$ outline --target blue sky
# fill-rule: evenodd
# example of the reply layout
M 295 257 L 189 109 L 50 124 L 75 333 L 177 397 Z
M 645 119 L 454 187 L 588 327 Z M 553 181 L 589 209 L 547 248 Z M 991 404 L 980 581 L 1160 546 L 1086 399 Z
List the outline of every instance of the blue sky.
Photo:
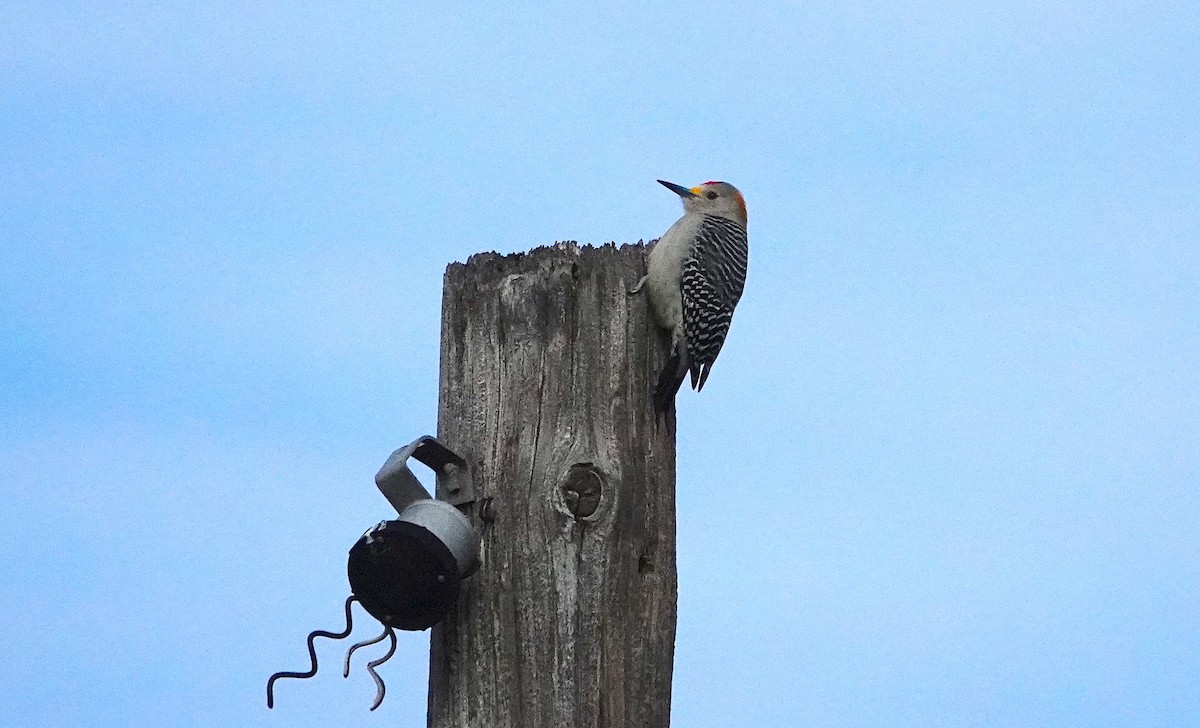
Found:
M 325 644 L 316 680 L 281 683 L 273 713 L 263 703 L 267 675 L 304 666 L 304 634 L 339 624 L 347 549 L 364 529 L 390 514 L 371 477 L 392 449 L 435 427 L 440 286 L 444 265 L 481 250 L 517 251 L 563 239 L 630 242 L 659 235 L 680 213 L 678 201 L 653 181 L 730 180 L 745 193 L 750 210 L 751 275 L 726 347 L 703 394 L 681 393 L 678 457 L 679 622 L 672 721 L 678 726 L 1180 726 L 1200 716 L 1200 292 L 1200 17 L 1191 3 L 527 3 L 516 9 L 475 4 L 177 3 L 9 2 L 0 11 L 0 467 L 6 507 L 0 513 L 0 617 L 9 647 L 0 663 L 0 723 L 13 726 L 420 725 L 424 714 L 427 635 L 409 633 L 383 672 L 389 697 L 374 715 L 368 676 L 337 677 L 342 648 Z

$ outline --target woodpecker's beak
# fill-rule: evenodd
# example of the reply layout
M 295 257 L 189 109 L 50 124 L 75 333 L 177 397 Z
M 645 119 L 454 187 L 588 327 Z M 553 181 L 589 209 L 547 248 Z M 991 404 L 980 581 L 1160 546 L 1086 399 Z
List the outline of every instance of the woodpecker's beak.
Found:
M 696 193 L 680 185 L 662 180 L 656 180 L 661 184 L 678 195 L 683 198 L 693 198 L 698 196 Z

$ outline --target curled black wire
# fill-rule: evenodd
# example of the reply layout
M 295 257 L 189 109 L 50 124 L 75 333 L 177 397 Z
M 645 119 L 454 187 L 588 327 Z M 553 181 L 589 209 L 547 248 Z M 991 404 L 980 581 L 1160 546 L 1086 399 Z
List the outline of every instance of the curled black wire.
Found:
M 382 641 L 389 635 L 390 628 L 386 626 L 379 636 L 356 643 L 349 648 L 346 654 L 344 661 L 343 678 L 348 677 L 350 666 L 351 657 L 354 651 L 360 648 L 372 645 Z
M 307 636 L 307 645 L 311 663 L 310 671 L 304 672 L 277 672 L 270 677 L 267 684 L 267 704 L 269 709 L 273 708 L 273 685 L 276 680 L 282 678 L 291 678 L 304 679 L 314 677 L 317 671 L 317 659 L 314 644 L 315 637 L 326 637 L 334 639 L 342 639 L 348 636 L 352 630 L 352 618 L 351 609 L 352 605 L 357 599 L 353 594 L 346 599 L 344 608 L 346 621 L 346 628 L 340 633 L 333 633 L 322 630 L 315 630 Z M 376 677 L 377 685 L 380 681 Z M 393 641 L 393 651 L 395 646 Z
M 382 702 L 386 692 L 384 683 L 374 669 L 392 657 L 397 648 L 397 639 L 395 633 L 391 627 L 385 626 L 385 633 L 390 639 L 390 648 L 384 656 L 375 660 L 368 662 L 367 669 L 376 683 L 377 693 L 375 700 L 370 709 L 373 712 Z

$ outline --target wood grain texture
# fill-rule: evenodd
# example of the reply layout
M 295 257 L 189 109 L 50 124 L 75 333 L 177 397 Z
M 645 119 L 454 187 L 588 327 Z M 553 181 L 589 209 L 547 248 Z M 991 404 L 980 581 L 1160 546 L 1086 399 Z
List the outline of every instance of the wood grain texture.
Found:
M 451 615 L 432 632 L 428 726 L 437 728 L 666 727 L 669 723 L 677 596 L 675 549 L 675 445 L 673 423 L 656 424 L 650 398 L 664 352 L 642 297 L 625 294 L 645 272 L 647 249 L 642 245 L 582 247 L 567 243 L 515 255 L 481 254 L 447 268 L 444 284 L 438 438 L 467 460 L 477 499 L 469 514 L 482 536 L 482 567 L 467 583 Z M 495 520 L 481 519 L 481 501 L 491 498 Z

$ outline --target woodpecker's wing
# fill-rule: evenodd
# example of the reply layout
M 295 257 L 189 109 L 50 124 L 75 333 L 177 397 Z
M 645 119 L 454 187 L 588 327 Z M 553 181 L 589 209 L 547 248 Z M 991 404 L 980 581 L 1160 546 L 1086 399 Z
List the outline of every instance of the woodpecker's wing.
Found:
M 747 273 L 748 249 L 746 227 L 725 217 L 706 215 L 697 234 L 696 242 L 685 258 L 680 282 L 683 305 L 683 329 L 687 346 L 692 387 L 698 391 L 702 388 L 728 333 L 734 309 L 742 294 Z

